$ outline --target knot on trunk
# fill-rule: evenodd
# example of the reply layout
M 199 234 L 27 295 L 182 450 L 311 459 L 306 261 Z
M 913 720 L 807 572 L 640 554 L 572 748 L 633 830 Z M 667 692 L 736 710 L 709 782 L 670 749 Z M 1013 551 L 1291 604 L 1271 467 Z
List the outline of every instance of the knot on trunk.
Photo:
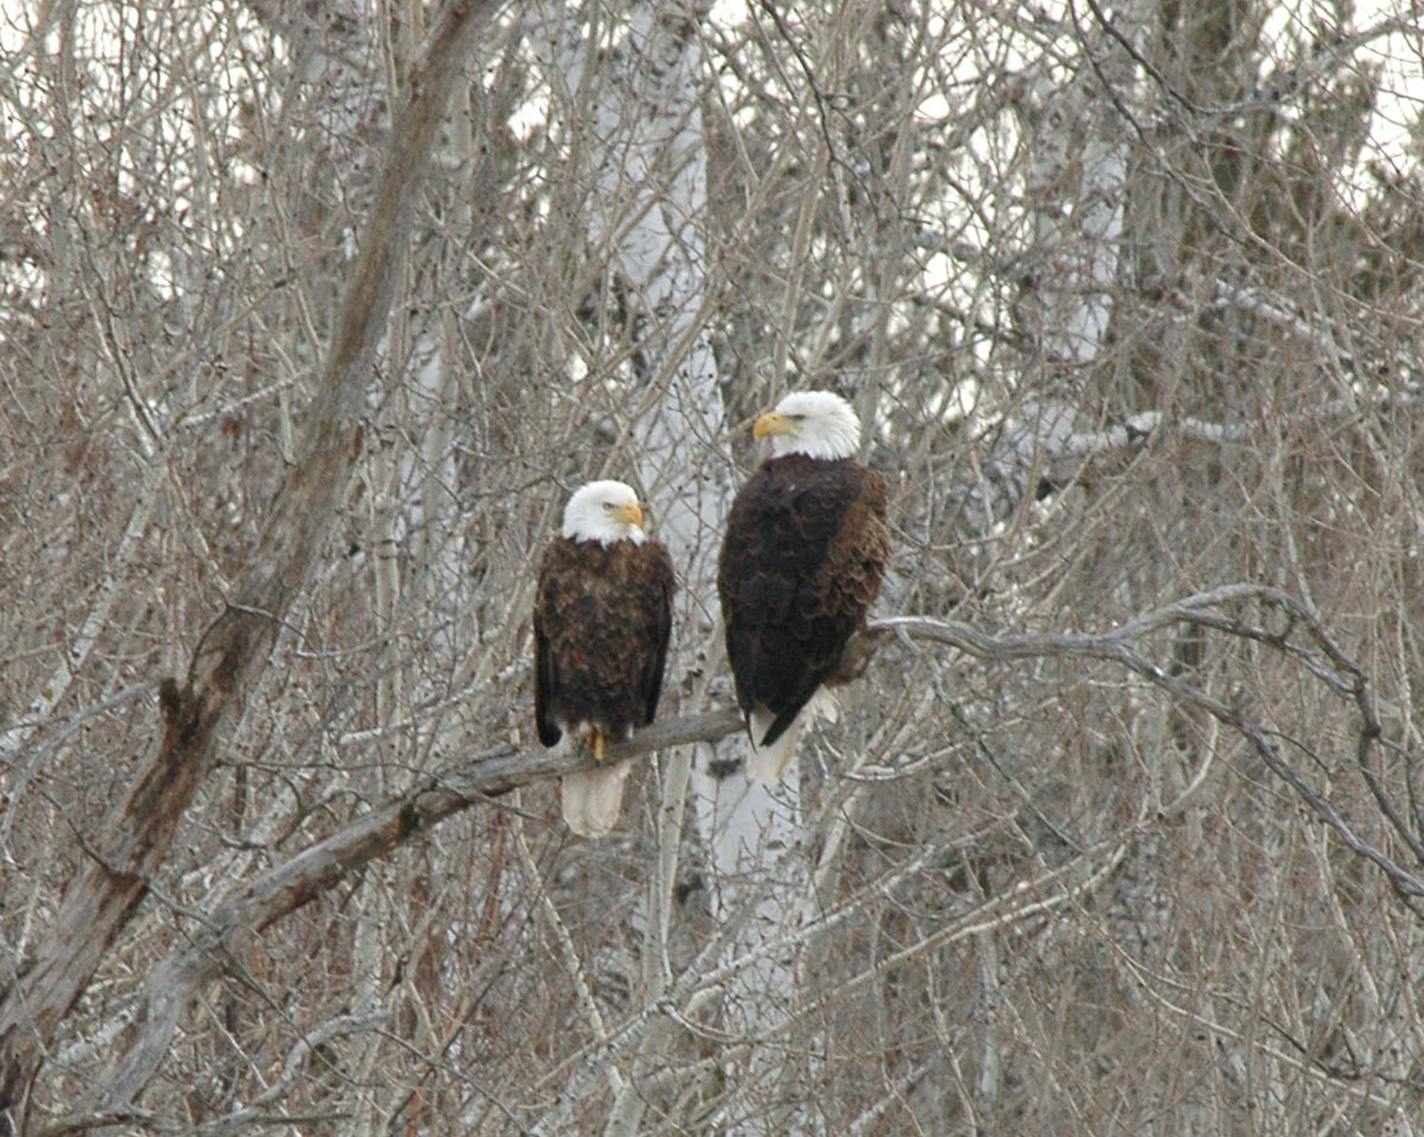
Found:
M 203 701 L 195 697 L 189 684 L 180 685 L 174 677 L 166 677 L 159 683 L 159 702 L 165 723 L 185 743 L 190 742 L 196 735 L 201 723 Z

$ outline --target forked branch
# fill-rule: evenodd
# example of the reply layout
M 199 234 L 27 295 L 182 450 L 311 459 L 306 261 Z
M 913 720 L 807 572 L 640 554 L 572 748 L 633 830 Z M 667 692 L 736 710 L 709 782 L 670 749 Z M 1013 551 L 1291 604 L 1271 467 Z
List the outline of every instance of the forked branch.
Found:
M 166 729 L 137 781 L 102 823 L 90 859 L 69 885 L 59 911 L 36 945 L 32 964 L 0 996 L 0 1135 L 26 1132 L 31 1088 L 55 1031 L 90 981 L 110 945 L 127 924 L 170 847 L 176 828 L 215 762 L 219 736 L 236 720 L 266 665 L 276 631 L 320 551 L 361 449 L 363 396 L 387 317 L 428 157 L 475 29 L 498 5 L 492 0 L 450 0 L 436 20 L 398 109 L 358 255 L 347 284 L 335 332 L 309 412 L 309 426 L 296 463 L 280 492 L 226 608 L 202 636 L 183 680 L 166 679 L 160 691 Z
M 871 623 L 867 650 L 886 646 L 893 637 L 958 649 L 983 661 L 1001 662 L 1048 657 L 1094 659 L 1122 666 L 1184 703 L 1202 709 L 1245 739 L 1269 766 L 1352 850 L 1379 866 L 1406 904 L 1424 896 L 1424 881 L 1360 837 L 1350 823 L 1288 763 L 1269 728 L 1152 662 L 1137 645 L 1147 634 L 1174 625 L 1199 626 L 1259 642 L 1297 662 L 1337 694 L 1354 702 L 1358 716 L 1359 762 L 1369 771 L 1371 748 L 1380 731 L 1361 671 L 1331 640 L 1307 606 L 1290 594 L 1264 586 L 1237 584 L 1190 596 L 1099 634 L 991 635 L 963 622 L 900 616 Z M 133 1103 L 171 1044 L 182 1007 L 200 987 L 218 976 L 226 943 L 246 932 L 260 932 L 379 857 L 383 857 L 450 816 L 524 785 L 560 776 L 587 761 L 579 756 L 508 744 L 486 750 L 342 828 L 250 882 L 233 900 L 216 910 L 185 946 L 157 965 L 146 982 L 134 1038 L 89 1105 L 94 1113 L 112 1115 Z M 609 760 L 632 760 L 658 749 L 719 740 L 741 728 L 738 712 L 729 709 L 659 721 L 610 751 Z M 1280 617 L 1276 630 L 1231 615 L 1229 609 L 1249 604 Z M 50 1130 L 51 1137 L 83 1127 L 83 1118 Z

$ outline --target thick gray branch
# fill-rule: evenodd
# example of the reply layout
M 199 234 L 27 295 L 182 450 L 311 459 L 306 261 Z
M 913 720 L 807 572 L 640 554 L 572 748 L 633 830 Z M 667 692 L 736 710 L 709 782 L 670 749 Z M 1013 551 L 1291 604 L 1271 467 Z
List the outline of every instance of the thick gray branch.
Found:
M 132 1104 L 169 1048 L 182 1008 L 199 988 L 218 976 L 227 945 L 236 936 L 263 930 L 372 861 L 389 853 L 447 817 L 523 785 L 559 776 L 588 762 L 582 757 L 511 744 L 487 750 L 346 826 L 249 883 L 231 902 L 216 910 L 184 948 L 159 964 L 147 978 L 132 1044 L 102 1084 L 91 1108 L 105 1114 L 120 1112 Z M 1356 852 L 1378 865 L 1405 898 L 1424 896 L 1424 882 L 1360 839 L 1345 819 L 1288 765 L 1267 728 L 1156 666 L 1133 645 L 1148 633 L 1179 623 L 1195 624 L 1264 643 L 1295 659 L 1338 694 L 1354 699 L 1361 717 L 1362 746 L 1379 731 L 1358 668 L 1333 645 L 1306 606 L 1290 594 L 1264 586 L 1236 583 L 1198 594 L 1139 616 L 1101 634 L 992 635 L 965 623 L 912 617 L 889 618 L 871 623 L 868 650 L 893 637 L 953 647 L 983 660 L 1004 662 L 1047 657 L 1096 659 L 1121 665 L 1187 703 L 1201 707 L 1247 739 L 1264 759 Z M 633 759 L 661 749 L 720 739 L 742 728 L 739 714 L 729 707 L 712 713 L 660 721 L 610 751 L 610 761 Z M 1287 631 L 1274 632 L 1227 617 L 1224 607 L 1251 602 L 1284 615 Z M 1295 642 L 1288 633 L 1291 627 L 1305 627 L 1307 643 Z

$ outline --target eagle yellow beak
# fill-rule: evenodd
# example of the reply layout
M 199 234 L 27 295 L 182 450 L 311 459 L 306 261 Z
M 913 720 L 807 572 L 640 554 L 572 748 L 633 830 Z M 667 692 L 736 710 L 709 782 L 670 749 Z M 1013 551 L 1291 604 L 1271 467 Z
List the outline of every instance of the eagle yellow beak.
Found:
M 620 521 L 641 527 L 644 519 L 644 514 L 639 504 L 635 501 L 627 503 L 617 510 L 617 516 Z
M 763 414 L 755 420 L 752 431 L 754 439 L 759 440 L 770 435 L 785 434 L 790 432 L 792 428 L 790 421 L 783 415 L 775 411 L 771 411 Z

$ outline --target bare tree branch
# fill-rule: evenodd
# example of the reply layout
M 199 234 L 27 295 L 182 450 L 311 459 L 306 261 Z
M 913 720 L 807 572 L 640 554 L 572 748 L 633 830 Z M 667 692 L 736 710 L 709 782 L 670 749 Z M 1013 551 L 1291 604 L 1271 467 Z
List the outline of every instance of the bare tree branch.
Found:
M 435 140 L 387 318 L 369 321 L 377 352 L 337 416 L 365 431 L 315 433 L 312 399 L 361 300 L 351 281 L 421 45 L 447 3 L 64 3 L 15 14 L 0 95 L 0 1006 L 24 1030 L 63 969 L 83 991 L 40 1046 L 25 1127 L 194 1136 L 206 1127 L 341 1129 L 355 1137 L 441 1129 L 636 1137 L 644 1128 L 789 1137 L 856 1131 L 1155 1132 L 1390 1130 L 1385 1118 L 1423 1114 L 1424 1014 L 1409 985 L 1424 965 L 1417 880 L 1424 880 L 1424 620 L 1424 432 L 1418 430 L 1422 155 L 1408 144 L 1420 47 L 1403 0 L 1367 13 L 1321 4 L 1263 23 L 1224 5 L 752 4 L 673 0 L 503 6 L 462 71 Z M 640 763 L 623 825 L 606 841 L 570 841 L 540 783 L 574 761 L 539 752 L 523 722 L 531 562 L 570 487 L 594 475 L 633 479 L 684 575 L 669 717 L 731 702 L 704 553 L 715 550 L 730 484 L 759 461 L 743 420 L 788 385 L 829 386 L 856 398 L 873 463 L 895 476 L 900 549 L 880 625 L 860 644 L 872 665 L 845 697 L 846 725 L 811 731 L 799 776 L 750 801 L 734 714 L 665 723 L 627 750 L 732 732 Z M 53 963 L 65 926 L 74 941 L 116 932 L 91 973 Z M 307 462 L 318 446 L 350 470 L 329 519 Z M 325 1024 L 384 1011 L 387 1025 L 303 1047 Z M 162 677 L 170 780 L 129 792 L 160 751 Z M 85 925 L 84 889 L 140 900 Z M 1256 590 L 1215 592 L 1229 580 L 1278 584 L 1299 608 Z
M 240 715 L 253 684 L 265 668 L 278 626 L 323 546 L 361 444 L 362 396 L 389 308 L 427 158 L 475 27 L 498 6 L 491 0 L 452 0 L 443 11 L 411 76 L 408 95 L 398 111 L 361 249 L 348 284 L 340 319 L 310 411 L 311 423 L 299 462 L 275 500 L 271 514 L 226 612 L 209 627 L 195 650 L 185 682 L 165 679 L 159 695 L 166 726 L 154 758 L 102 825 L 96 853 L 67 891 L 61 910 L 38 945 L 33 965 L 13 983 L 0 1007 L 0 1118 L 7 1133 L 24 1130 L 30 1090 L 53 1032 L 90 980 L 106 950 L 132 915 L 196 791 L 214 764 L 218 737 Z
M 409 842 L 450 816 L 524 785 L 555 778 L 590 763 L 584 756 L 510 744 L 492 748 L 349 824 L 250 882 L 233 900 L 214 911 L 184 947 L 157 965 L 146 981 L 132 1042 L 103 1083 L 90 1109 L 107 1117 L 127 1109 L 146 1084 L 171 1043 L 181 1010 L 202 986 L 218 976 L 231 937 L 267 928 L 370 863 Z M 1192 705 L 1202 708 L 1246 739 L 1272 768 L 1354 851 L 1380 867 L 1406 901 L 1424 896 L 1424 882 L 1362 839 L 1342 816 L 1284 760 L 1269 728 L 1172 675 L 1145 657 L 1133 644 L 1151 633 L 1178 624 L 1196 624 L 1262 642 L 1298 661 L 1335 692 L 1357 699 L 1362 717 L 1361 739 L 1370 733 L 1371 710 L 1352 663 L 1338 651 L 1303 604 L 1290 594 L 1264 586 L 1237 583 L 1187 597 L 1099 634 L 993 635 L 961 622 L 899 616 L 872 622 L 866 651 L 886 644 L 892 636 L 956 648 L 985 661 L 1008 662 L 1047 657 L 1091 659 L 1117 664 Z M 632 760 L 661 749 L 724 738 L 742 727 L 738 711 L 728 708 L 715 712 L 660 721 L 610 750 L 609 761 Z M 1307 629 L 1317 649 L 1291 642 L 1285 633 L 1274 633 L 1223 618 L 1222 606 L 1253 602 L 1281 612 Z M 803 938 L 819 935 L 850 909 L 844 906 L 800 930 Z M 734 970 L 749 965 L 752 955 L 726 964 Z M 968 934 L 981 924 L 966 925 L 952 935 Z M 758 953 L 787 947 L 772 943 L 756 949 Z M 898 872 L 910 876 L 917 860 Z

